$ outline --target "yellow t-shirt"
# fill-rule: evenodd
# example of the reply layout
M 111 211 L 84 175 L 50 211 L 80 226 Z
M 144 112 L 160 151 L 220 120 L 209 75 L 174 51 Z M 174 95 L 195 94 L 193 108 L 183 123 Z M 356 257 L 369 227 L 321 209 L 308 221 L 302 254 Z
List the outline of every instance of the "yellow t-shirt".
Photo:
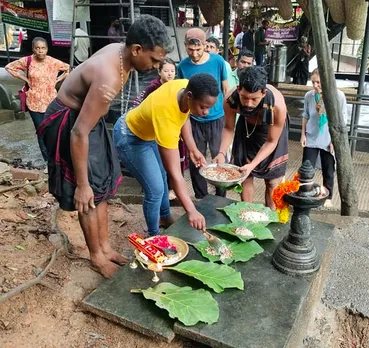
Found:
M 189 111 L 184 113 L 180 110 L 177 97 L 180 90 L 187 87 L 188 80 L 184 79 L 170 81 L 165 83 L 159 88 L 148 96 L 139 106 L 129 111 L 126 117 L 126 122 L 130 130 L 138 137 L 143 140 L 150 141 L 155 140 L 159 146 L 170 149 L 177 149 L 181 130 L 189 115 Z

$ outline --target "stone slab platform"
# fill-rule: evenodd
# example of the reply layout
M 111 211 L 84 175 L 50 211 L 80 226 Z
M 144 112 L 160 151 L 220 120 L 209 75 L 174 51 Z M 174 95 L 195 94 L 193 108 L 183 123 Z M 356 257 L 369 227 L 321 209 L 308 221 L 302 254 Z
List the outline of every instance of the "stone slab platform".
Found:
M 213 347 L 262 348 L 279 348 L 286 347 L 295 323 L 308 295 L 313 278 L 295 278 L 282 274 L 271 265 L 272 254 L 280 240 L 287 234 L 289 225 L 274 224 L 270 226 L 275 237 L 274 241 L 259 242 L 266 251 L 246 263 L 237 263 L 231 266 L 241 272 L 245 285 L 245 291 L 229 289 L 220 294 L 212 293 L 219 305 L 220 311 L 219 321 L 212 325 L 201 324 L 191 327 L 186 327 L 174 320 L 170 319 L 167 312 L 156 307 L 152 301 L 147 300 L 140 294 L 130 294 L 130 288 L 148 288 L 156 285 L 151 280 L 153 273 L 140 268 L 134 269 L 125 266 L 110 280 L 106 281 L 83 301 L 84 306 L 89 310 L 99 315 L 150 336 L 171 341 L 176 334 Z M 233 202 L 227 199 L 209 195 L 197 204 L 198 209 L 206 216 L 208 226 L 220 223 L 228 223 L 228 218 L 221 212 L 217 211 L 215 207 L 223 207 Z M 204 238 L 201 234 L 188 225 L 186 216 L 182 216 L 177 222 L 168 229 L 167 233 L 193 243 Z M 324 253 L 333 230 L 333 225 L 313 222 L 312 236 L 319 255 Z M 196 280 L 174 272 L 167 271 L 159 275 L 162 281 L 171 282 L 180 286 L 188 285 L 194 288 L 204 287 Z M 193 259 L 204 260 L 198 252 L 191 247 L 187 260 Z M 213 233 L 219 237 L 227 238 L 227 234 Z

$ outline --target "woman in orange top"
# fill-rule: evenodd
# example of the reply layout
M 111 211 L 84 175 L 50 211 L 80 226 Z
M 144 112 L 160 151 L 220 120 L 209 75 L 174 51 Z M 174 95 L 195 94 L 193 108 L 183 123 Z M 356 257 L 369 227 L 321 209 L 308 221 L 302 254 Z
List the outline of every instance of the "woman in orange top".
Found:
M 32 42 L 32 46 L 33 54 L 31 58 L 25 57 L 13 62 L 9 63 L 5 68 L 11 75 L 25 82 L 29 87 L 26 102 L 28 109 L 36 130 L 43 120 L 44 114 L 48 106 L 56 96 L 57 92 L 55 88 L 56 83 L 65 79 L 69 72 L 69 65 L 61 61 L 47 55 L 48 47 L 46 40 L 40 37 L 36 37 Z M 47 163 L 47 152 L 42 137 L 38 137 L 38 141 L 43 158 Z M 59 76 L 59 72 L 64 72 Z

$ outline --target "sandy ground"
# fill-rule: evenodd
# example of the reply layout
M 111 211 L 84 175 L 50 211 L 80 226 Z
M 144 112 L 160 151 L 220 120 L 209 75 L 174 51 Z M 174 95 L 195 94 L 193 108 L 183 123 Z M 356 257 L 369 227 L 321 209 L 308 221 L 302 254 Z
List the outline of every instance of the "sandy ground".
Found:
M 103 278 L 89 268 L 89 261 L 82 259 L 73 260 L 60 253 L 49 273 L 43 280 L 48 286 L 36 285 L 0 304 L 0 348 L 67 347 L 131 347 L 143 347 L 147 348 L 156 347 L 199 347 L 190 342 L 178 339 L 169 344 L 151 339 L 91 314 L 82 312 L 80 305 L 81 300 L 100 284 Z M 23 190 L 14 191 L 0 195 L 0 296 L 20 284 L 35 277 L 37 273 L 44 268 L 50 254 L 60 243 L 60 238 L 50 235 L 52 210 L 55 204 L 54 200 L 46 191 L 46 186 L 42 186 L 36 196 L 30 196 Z M 133 213 L 129 213 L 120 206 L 110 204 L 109 209 L 109 222 L 112 246 L 121 251 L 129 247 L 126 236 L 133 232 L 143 232 L 145 226 L 141 206 L 128 206 Z M 66 233 L 73 247 L 73 253 L 81 257 L 89 257 L 76 214 L 62 211 L 57 212 L 57 227 Z M 183 213 L 180 208 L 174 208 L 173 213 L 177 217 Z

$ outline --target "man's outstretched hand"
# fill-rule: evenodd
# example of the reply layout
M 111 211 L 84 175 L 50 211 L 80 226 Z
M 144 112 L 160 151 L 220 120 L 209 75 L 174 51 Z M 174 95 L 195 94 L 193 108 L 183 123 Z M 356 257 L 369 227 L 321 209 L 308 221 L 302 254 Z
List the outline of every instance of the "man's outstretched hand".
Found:
M 199 150 L 193 150 L 195 151 L 190 151 L 190 153 L 189 153 L 191 161 L 192 161 L 196 168 L 198 168 L 206 165 L 206 160 L 205 158 Z

